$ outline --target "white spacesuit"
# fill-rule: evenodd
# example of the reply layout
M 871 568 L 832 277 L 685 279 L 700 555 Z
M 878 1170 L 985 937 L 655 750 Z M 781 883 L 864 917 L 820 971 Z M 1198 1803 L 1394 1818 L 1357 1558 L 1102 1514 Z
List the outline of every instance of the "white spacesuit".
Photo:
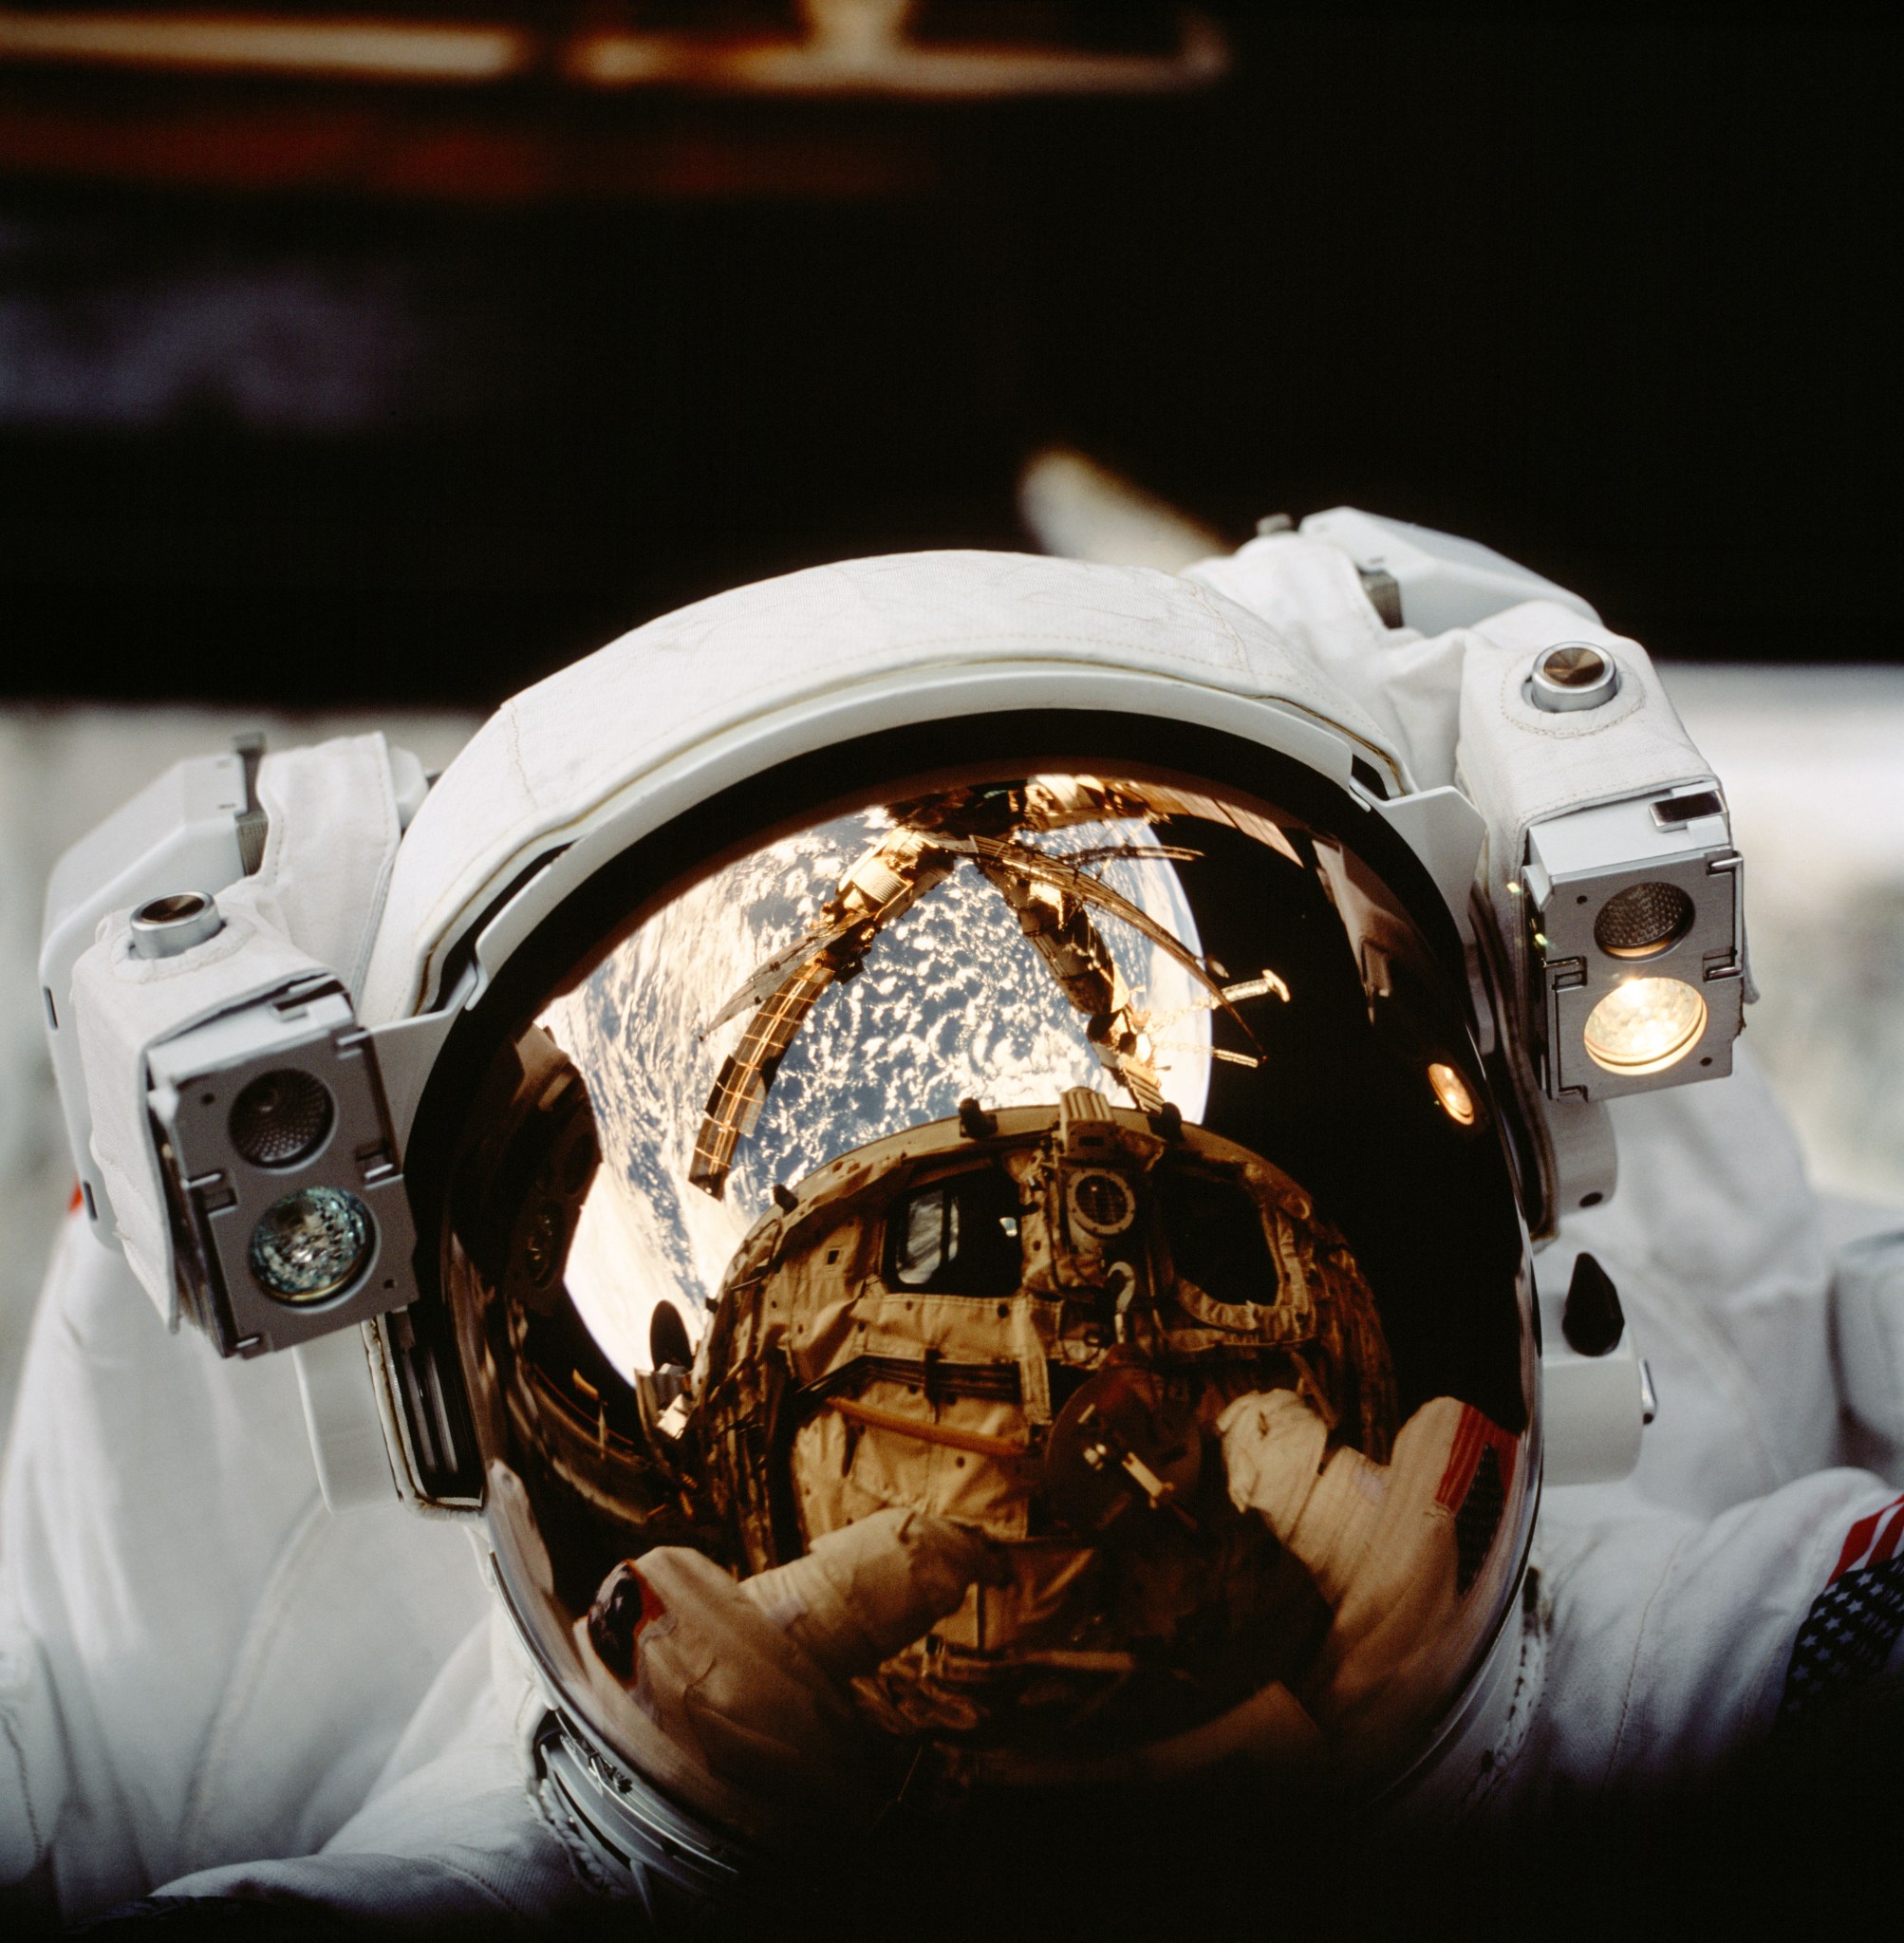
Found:
M 0 1512 L 0 1873 L 25 1906 L 73 1923 L 140 1898 L 254 1897 L 398 1924 L 572 1917 L 628 1889 L 536 1759 L 551 1691 L 485 1578 L 490 1545 L 393 1501 L 332 1515 L 308 1455 L 313 1376 L 283 1354 L 222 1361 L 203 1339 L 172 1337 L 127 1261 L 164 1244 L 138 1226 L 136 1169 L 96 1101 L 93 1148 L 124 1239 L 117 1254 L 76 1209 L 59 1242 L 33 1333 Z M 1724 1081 L 1615 1099 L 1620 1190 L 1576 1196 L 1539 1263 L 1541 1289 L 1560 1289 L 1586 1250 L 1611 1277 L 1660 1401 L 1630 1477 L 1545 1489 L 1530 1562 L 1499 1639 L 1485 1702 L 1456 1703 L 1431 1759 L 1392 1789 L 1388 1812 L 1434 1818 L 1530 1813 L 1558 1793 L 1704 1773 L 1849 1682 L 1896 1670 L 1904 1623 L 1904 1224 L 1832 1253 L 1785 1123 L 1745 1057 Z M 1155 574 L 1011 560 L 992 629 L 969 558 L 913 564 L 897 590 L 886 562 L 821 570 L 703 604 L 607 648 L 559 711 L 505 711 L 461 775 L 451 770 L 400 847 L 387 784 L 363 801 L 367 741 L 267 774 L 274 851 L 223 908 L 344 975 L 365 1020 L 404 1016 L 442 917 L 618 785 L 571 730 L 608 693 L 687 720 L 713 746 L 737 692 L 783 682 L 782 658 L 812 687 L 830 682 L 828 622 L 849 636 L 874 611 L 887 669 L 923 687 L 961 658 L 1057 664 L 1110 661 L 1092 643 L 1150 635 L 1143 653 L 1167 666 L 1182 603 L 1194 605 L 1232 665 L 1199 679 L 1253 693 L 1252 626 L 1348 692 L 1422 792 L 1456 779 L 1464 668 L 1495 645 L 1465 625 L 1384 626 L 1340 545 L 1283 532 L 1175 585 Z M 888 1516 L 850 1527 L 793 1564 L 737 1581 L 690 1552 L 664 1548 L 642 1562 L 629 1683 L 662 1748 L 646 1766 L 677 1801 L 831 1795 L 834 1736 L 852 1732 L 844 1684 L 947 1612 L 997 1564 L 957 1528 Z M 1295 1390 L 1240 1398 L 1221 1424 L 1228 1486 L 1314 1574 L 1335 1625 L 1318 1720 L 1409 1674 L 1406 1654 L 1372 1648 L 1431 1553 L 1453 1598 L 1452 1468 L 1513 1440 L 1446 1398 L 1417 1410 L 1385 1465 L 1324 1443 L 1324 1422 Z M 88 1084 L 112 1057 L 88 1046 Z

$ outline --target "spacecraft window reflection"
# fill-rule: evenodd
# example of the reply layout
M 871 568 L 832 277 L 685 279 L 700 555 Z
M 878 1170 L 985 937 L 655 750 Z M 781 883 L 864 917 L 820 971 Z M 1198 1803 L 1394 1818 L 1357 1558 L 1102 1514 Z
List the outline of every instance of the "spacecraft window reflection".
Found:
M 1185 1170 L 1173 1169 L 1162 1174 L 1159 1187 L 1175 1271 L 1220 1303 L 1244 1305 L 1261 1301 L 1263 1290 L 1276 1288 L 1278 1280 L 1260 1213 L 1253 1200 L 1239 1187 Z
M 996 1297 L 1015 1293 L 1022 1278 L 1017 1235 L 1019 1205 L 1016 1186 L 1004 1172 L 990 1167 L 932 1184 L 899 1203 L 888 1224 L 888 1279 L 897 1286 L 924 1292 Z

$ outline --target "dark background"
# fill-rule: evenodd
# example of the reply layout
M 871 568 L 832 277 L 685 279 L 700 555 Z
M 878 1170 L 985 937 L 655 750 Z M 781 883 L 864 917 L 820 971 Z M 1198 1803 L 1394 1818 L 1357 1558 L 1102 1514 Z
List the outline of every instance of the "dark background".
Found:
M 479 707 L 670 605 L 767 573 L 887 547 L 1023 544 L 1013 490 L 1024 458 L 1050 439 L 1078 445 L 1238 540 L 1260 514 L 1349 502 L 1479 537 L 1573 587 L 1663 655 L 1725 660 L 1904 662 L 1898 609 L 1898 28 L 1808 5 L 1772 28 L 1654 8 L 1644 22 L 1503 6 L 1491 18 L 1219 6 L 1238 56 L 1227 84 L 1182 99 L 948 105 L 580 96 L 537 80 L 476 96 L 0 67 L 0 698 L 193 698 L 293 708 L 413 700 Z M 899 1847 L 888 1863 L 905 1894 L 845 1896 L 827 1910 L 831 1937 L 896 1920 L 924 1935 L 1140 1934 L 1359 1935 L 1883 1934 L 1904 1770 L 1904 1706 L 1895 1682 L 1861 1688 L 1812 1731 L 1749 1750 L 1715 1780 L 1645 1798 L 1566 1799 L 1532 1829 L 1432 1831 L 1401 1847 L 1267 1840 L 1247 1799 L 1078 1837 L 1030 1822 L 960 1870 Z M 1206 1921 L 1227 1891 L 1249 1927 Z
M 1173 99 L 940 104 L 641 97 L 586 101 L 533 84 L 478 100 L 0 69 L 0 682 L 10 696 L 192 696 L 306 705 L 411 699 L 484 705 L 640 620 L 719 589 L 830 557 L 935 545 L 1024 547 L 1013 488 L 1024 458 L 1050 439 L 1074 443 L 1239 540 L 1260 514 L 1350 502 L 1481 538 L 1587 594 L 1610 621 L 1667 656 L 1782 661 L 1904 659 L 1895 589 L 1897 32 L 1807 11 L 1779 25 L 1374 16 L 1344 21 L 1229 9 L 1236 72 L 1218 89 Z M 357 135 L 323 147 L 325 115 Z

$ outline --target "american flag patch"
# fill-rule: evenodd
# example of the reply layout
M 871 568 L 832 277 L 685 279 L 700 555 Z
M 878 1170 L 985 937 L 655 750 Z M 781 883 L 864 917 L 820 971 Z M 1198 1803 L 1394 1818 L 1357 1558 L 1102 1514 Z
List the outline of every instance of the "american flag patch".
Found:
M 633 1675 L 638 1642 L 644 1628 L 669 1614 L 660 1596 L 631 1560 L 615 1566 L 601 1587 L 588 1616 L 588 1632 L 599 1657 L 609 1670 L 625 1680 Z
M 1789 1662 L 1779 1714 L 1782 1722 L 1797 1717 L 1845 1682 L 1869 1678 L 1884 1669 L 1904 1631 L 1904 1494 L 1852 1524 L 1824 1590 L 1813 1602 L 1799 1632 Z
M 1513 1478 L 1519 1441 L 1471 1406 L 1465 1406 L 1452 1443 L 1449 1458 L 1437 1493 L 1437 1503 L 1455 1513 L 1456 1593 L 1465 1595 L 1479 1577 L 1500 1527 Z
M 1519 1441 L 1472 1406 L 1464 1406 L 1435 1502 L 1457 1513 L 1468 1493 L 1484 1450 L 1493 1450 L 1503 1490 L 1512 1485 Z

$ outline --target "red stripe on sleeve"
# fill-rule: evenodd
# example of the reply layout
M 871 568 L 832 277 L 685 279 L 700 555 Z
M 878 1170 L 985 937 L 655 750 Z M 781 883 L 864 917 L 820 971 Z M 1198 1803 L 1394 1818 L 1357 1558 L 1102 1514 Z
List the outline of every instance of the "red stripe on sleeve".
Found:
M 1849 1529 L 1836 1565 L 1827 1580 L 1827 1586 L 1835 1583 L 1852 1568 L 1891 1557 L 1896 1550 L 1900 1534 L 1904 1534 L 1904 1494 L 1857 1522 Z M 1877 1540 L 1880 1523 L 1888 1519 L 1890 1523 L 1884 1534 L 1882 1552 L 1876 1552 L 1874 1541 Z
M 1519 1449 L 1519 1440 L 1471 1406 L 1465 1406 L 1452 1442 L 1449 1458 L 1438 1489 L 1436 1503 L 1457 1512 L 1466 1497 L 1484 1448 L 1492 1448 L 1496 1453 L 1503 1487 L 1511 1486 Z

